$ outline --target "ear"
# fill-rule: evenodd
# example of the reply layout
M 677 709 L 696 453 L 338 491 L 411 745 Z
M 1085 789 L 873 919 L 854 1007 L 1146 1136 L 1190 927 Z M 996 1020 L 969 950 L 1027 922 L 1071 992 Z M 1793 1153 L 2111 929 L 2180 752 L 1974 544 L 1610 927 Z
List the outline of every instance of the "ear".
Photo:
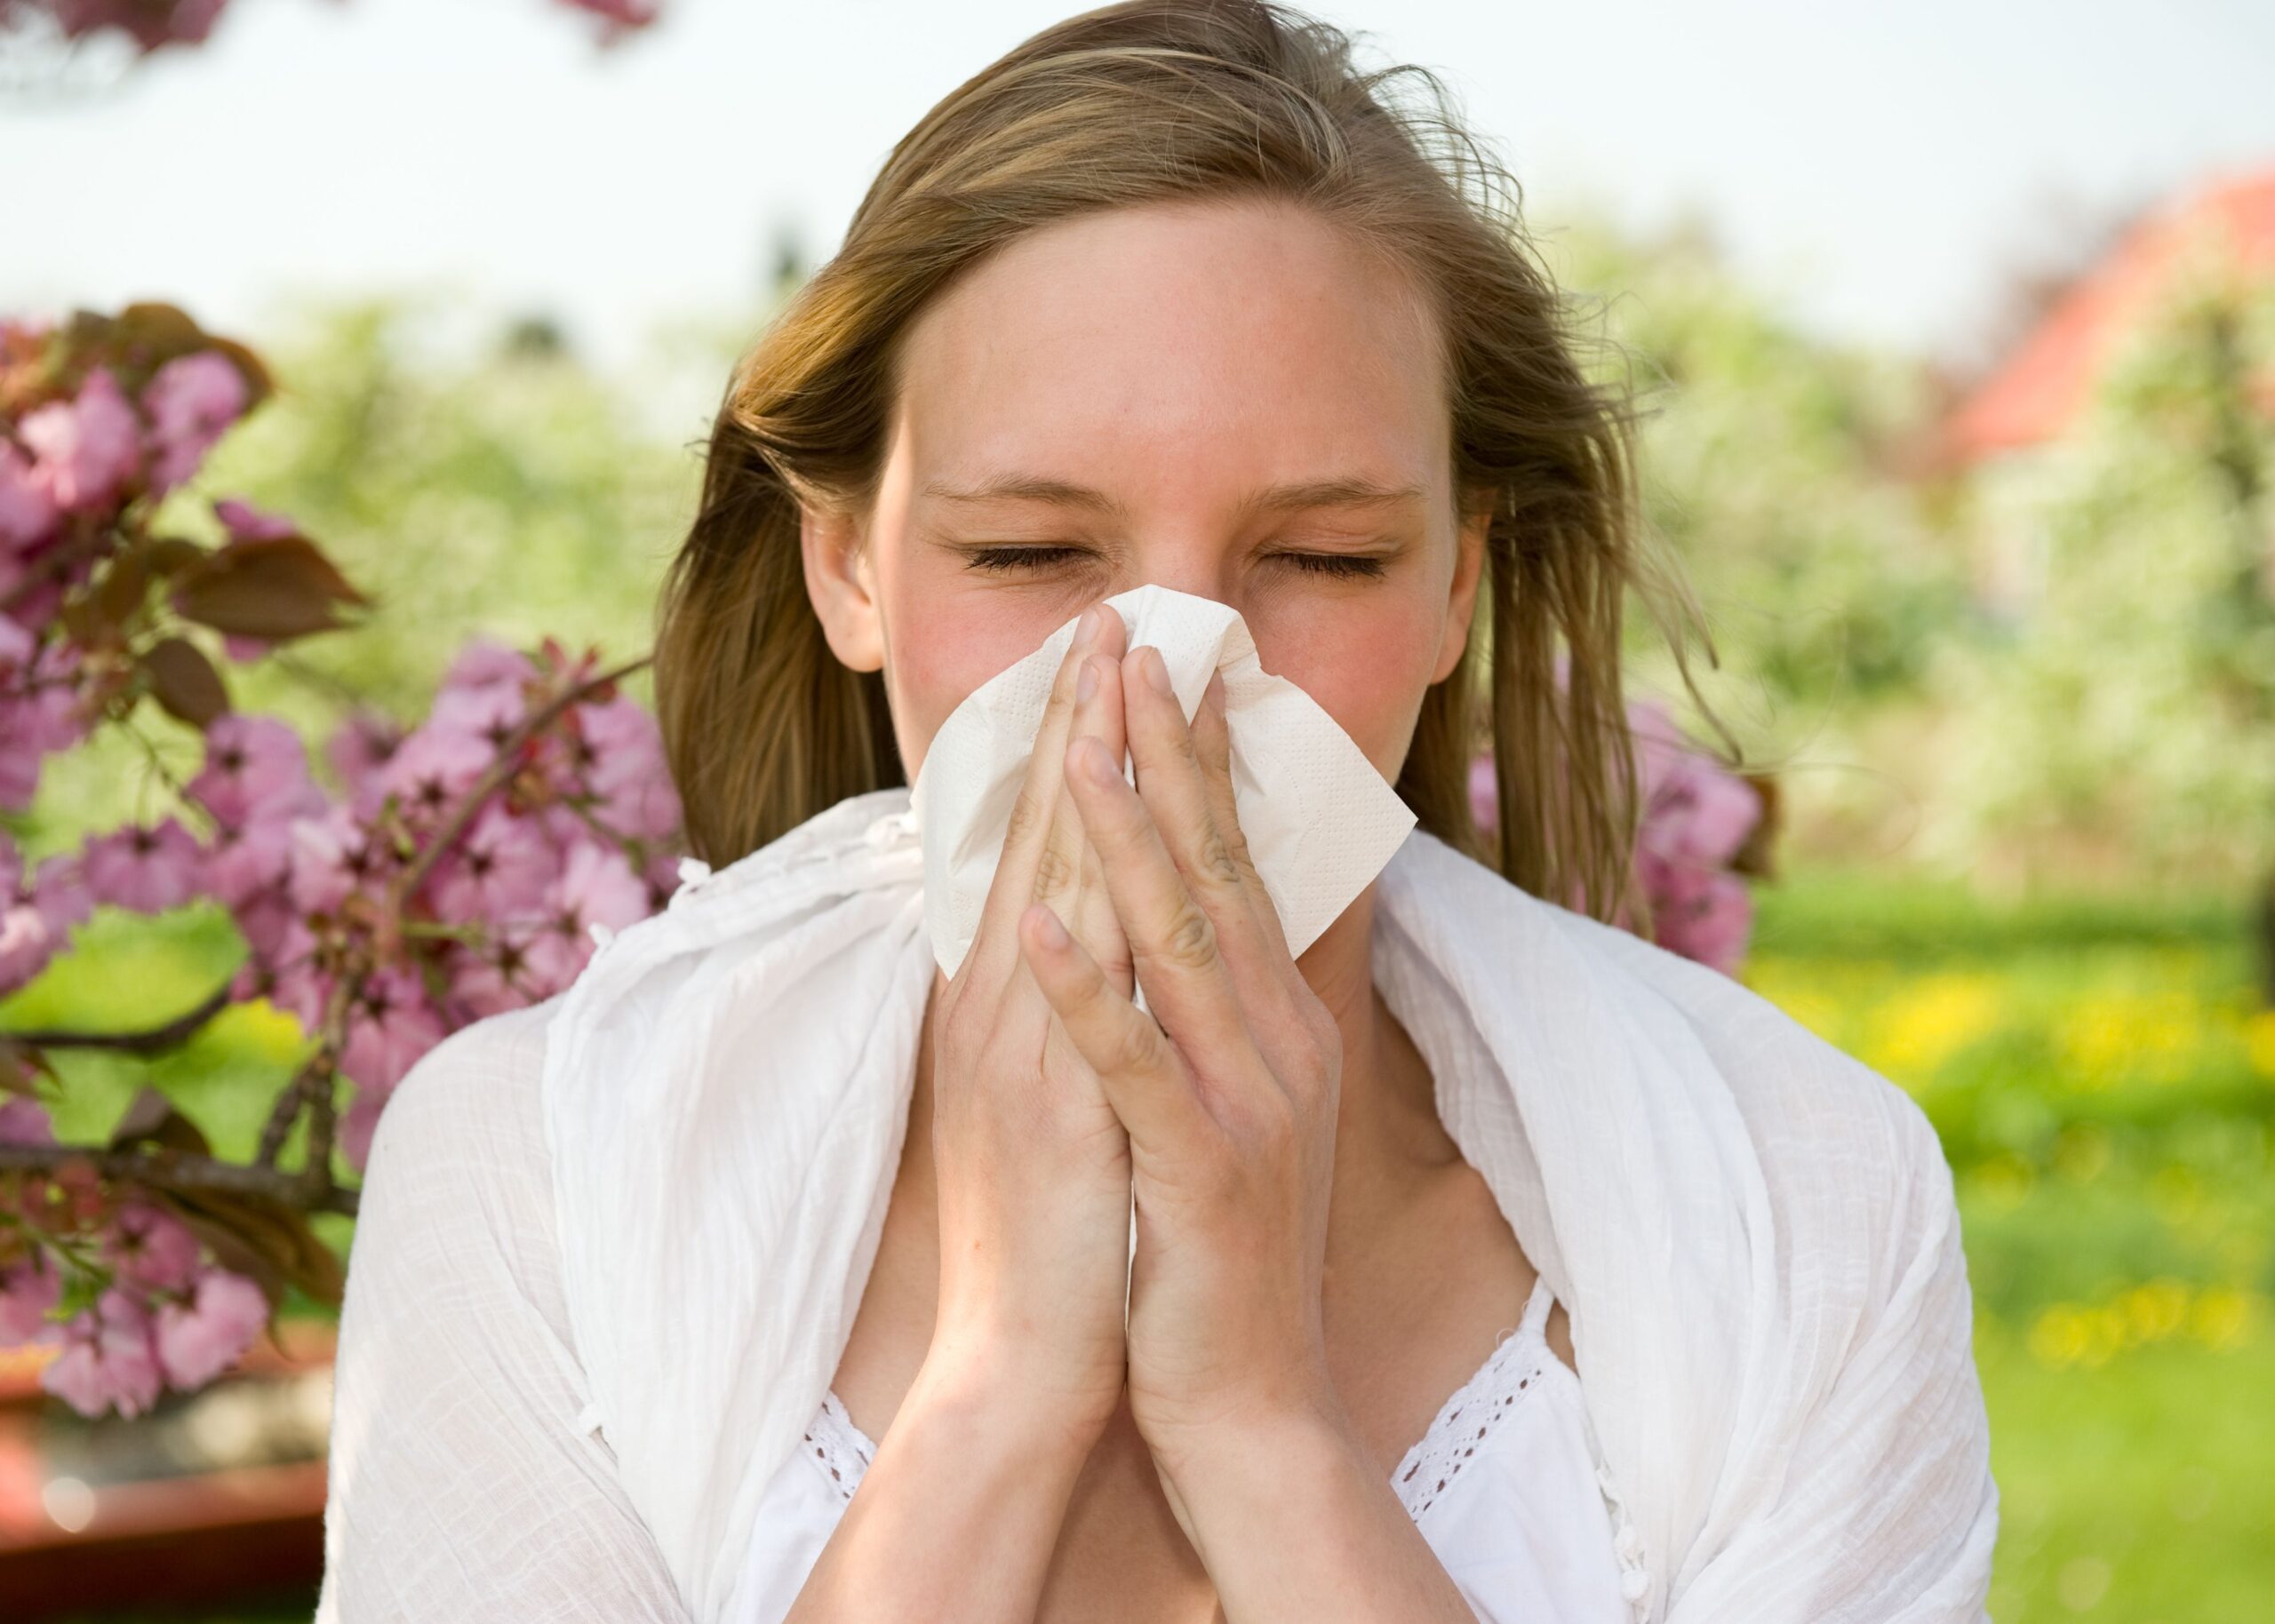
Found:
M 883 665 L 884 644 L 874 569 L 860 526 L 852 516 L 825 513 L 802 505 L 801 539 L 804 577 L 810 599 L 831 649 L 846 667 L 858 672 L 881 670 Z
M 1444 681 L 1456 669 L 1465 649 L 1481 580 L 1488 534 L 1498 505 L 1498 490 L 1488 492 L 1465 518 L 1457 535 L 1457 560 L 1450 587 L 1444 637 L 1431 682 Z

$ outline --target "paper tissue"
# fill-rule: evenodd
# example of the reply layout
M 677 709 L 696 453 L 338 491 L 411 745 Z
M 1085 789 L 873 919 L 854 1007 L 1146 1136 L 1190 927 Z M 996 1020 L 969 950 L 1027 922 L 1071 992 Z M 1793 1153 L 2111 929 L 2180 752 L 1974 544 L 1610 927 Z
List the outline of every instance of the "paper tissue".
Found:
M 1185 715 L 1195 714 L 1212 671 L 1223 671 L 1235 801 L 1241 825 L 1294 956 L 1306 949 L 1384 868 L 1417 822 L 1415 815 L 1356 744 L 1311 697 L 1288 679 L 1265 673 L 1242 617 L 1223 602 L 1148 584 L 1105 600 L 1126 623 L 1126 649 L 1160 648 Z M 975 936 L 1052 685 L 1080 618 L 1075 616 L 1058 627 L 1037 649 L 978 687 L 946 720 L 928 748 L 910 794 L 922 847 L 926 923 L 938 964 L 953 976 Z M 1125 758 L 1124 779 L 1134 782 L 1134 768 Z

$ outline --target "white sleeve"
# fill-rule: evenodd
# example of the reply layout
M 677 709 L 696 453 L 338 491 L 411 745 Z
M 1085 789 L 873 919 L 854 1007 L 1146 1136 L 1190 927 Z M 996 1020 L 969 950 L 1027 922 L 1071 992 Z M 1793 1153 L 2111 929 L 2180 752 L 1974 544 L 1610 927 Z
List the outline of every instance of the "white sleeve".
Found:
M 1972 1352 L 1972 1302 L 1950 1168 L 1925 1113 L 1891 1085 L 1881 1087 L 1897 1166 L 1879 1170 L 1890 1186 L 1886 1263 L 1812 1257 L 1811 1266 L 1848 1270 L 1888 1283 L 1856 1324 L 1837 1373 L 1801 1422 L 1784 1462 L 1782 1489 L 1763 1513 L 1750 1517 L 1677 1594 L 1666 1624 L 1984 1624 L 2000 1496 L 1991 1469 L 1986 1410 Z M 1869 1182 L 1874 1170 L 1857 1167 L 1852 1176 Z
M 315 1624 L 496 1624 L 686 1622 L 689 1615 L 651 1534 L 619 1486 L 613 1451 L 596 1431 L 579 1426 L 589 1397 L 566 1327 L 539 1087 L 545 1030 L 558 999 L 477 1021 L 427 1052 L 399 1083 L 374 1132 L 349 1258 L 338 1343 L 324 1529 L 325 1566 Z

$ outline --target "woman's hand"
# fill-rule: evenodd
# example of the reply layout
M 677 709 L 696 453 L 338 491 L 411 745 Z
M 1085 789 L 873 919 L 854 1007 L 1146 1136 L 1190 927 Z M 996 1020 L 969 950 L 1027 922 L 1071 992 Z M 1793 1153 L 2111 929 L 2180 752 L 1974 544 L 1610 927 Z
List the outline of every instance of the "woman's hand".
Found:
M 1118 761 L 1124 748 L 1121 707 L 1075 701 L 1076 674 L 1087 655 L 1114 665 L 1127 636 L 1121 617 L 1101 603 L 1079 629 L 1058 675 L 974 940 L 935 1008 L 932 1133 L 940 1219 L 940 1295 L 933 1338 L 919 1382 L 926 1392 L 1017 1394 L 1024 1421 L 1042 1418 L 1079 1442 L 1104 1431 L 1123 1389 L 1131 1166 L 1128 1136 L 1089 1061 L 1069 1040 L 1029 969 L 1042 921 L 1065 919 L 1082 945 L 1083 961 L 1109 986 L 1132 985 L 1128 950 L 1095 852 L 1064 789 L 1063 757 L 1070 735 Z
M 1035 979 L 1130 1134 L 1138 1228 L 1128 1337 L 1128 1382 L 1134 1421 L 1153 1451 L 1182 1522 L 1173 1479 L 1178 1457 L 1225 1429 L 1340 1414 L 1326 1368 L 1321 1298 L 1342 1059 L 1339 1027 L 1297 969 L 1236 820 L 1221 676 L 1214 676 L 1189 728 L 1156 649 L 1145 648 L 1122 659 L 1093 655 L 1098 704 L 1123 714 L 1137 776 L 1133 789 L 1104 725 L 1076 736 L 1066 747 L 1066 779 L 1103 873 L 1152 1013 L 1137 1009 L 1116 965 L 1102 964 L 1080 940 L 1036 942 L 1029 948 Z

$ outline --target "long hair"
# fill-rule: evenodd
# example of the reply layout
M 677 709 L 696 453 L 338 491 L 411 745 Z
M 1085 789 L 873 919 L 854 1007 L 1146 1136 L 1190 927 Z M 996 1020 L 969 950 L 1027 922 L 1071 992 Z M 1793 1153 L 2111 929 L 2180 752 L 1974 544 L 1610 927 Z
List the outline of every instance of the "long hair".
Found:
M 881 673 L 850 671 L 831 653 L 804 585 L 799 510 L 864 513 L 882 469 L 898 341 L 918 314 L 961 273 L 1027 232 L 1105 209 L 1174 200 L 1257 198 L 1299 203 L 1401 267 L 1434 314 L 1451 406 L 1451 465 L 1458 511 L 1493 510 L 1472 633 L 1461 665 L 1427 693 L 1396 787 L 1424 828 L 1537 896 L 1606 918 L 1646 912 L 1631 869 L 1640 791 L 1621 683 L 1623 599 L 1634 587 L 1683 662 L 1683 622 L 1705 631 L 1680 570 L 1646 539 L 1634 485 L 1632 394 L 1585 375 L 1571 311 L 1525 237 L 1515 181 L 1461 125 L 1437 76 L 1411 65 L 1362 71 L 1343 31 L 1266 0 L 1145 0 L 1093 10 L 1040 32 L 947 94 L 893 149 L 855 214 L 840 251 L 800 289 L 735 368 L 711 434 L 698 511 L 662 586 L 655 673 L 660 722 L 696 855 L 718 865 L 756 849 L 847 796 L 905 783 Z M 1491 747 L 1499 813 L 1489 835 L 1472 815 L 1471 764 Z M 1410 78 L 1430 92 L 1422 106 L 1388 93 Z

